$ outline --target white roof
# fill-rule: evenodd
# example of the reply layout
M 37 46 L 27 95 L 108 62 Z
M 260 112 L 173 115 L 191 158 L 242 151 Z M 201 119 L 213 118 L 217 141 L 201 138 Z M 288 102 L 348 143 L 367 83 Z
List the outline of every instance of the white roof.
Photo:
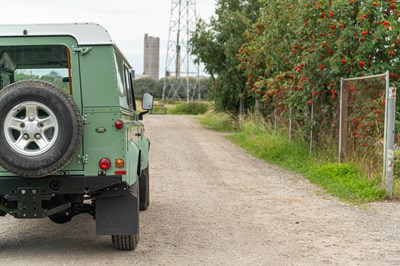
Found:
M 79 45 L 99 45 L 110 44 L 114 45 L 114 42 L 106 29 L 100 25 L 95 23 L 71 23 L 69 24 L 42 24 L 8 25 L 0 25 L 0 37 L 3 36 L 70 36 L 74 37 L 77 41 Z

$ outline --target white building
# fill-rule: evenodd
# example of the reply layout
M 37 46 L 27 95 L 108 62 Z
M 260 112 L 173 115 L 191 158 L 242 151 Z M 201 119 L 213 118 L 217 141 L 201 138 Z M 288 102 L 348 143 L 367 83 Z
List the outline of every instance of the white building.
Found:
M 159 78 L 159 71 L 160 49 L 160 38 L 156 37 L 148 36 L 148 34 L 145 34 L 144 41 L 144 71 L 143 75 L 152 77 L 153 79 L 158 80 Z

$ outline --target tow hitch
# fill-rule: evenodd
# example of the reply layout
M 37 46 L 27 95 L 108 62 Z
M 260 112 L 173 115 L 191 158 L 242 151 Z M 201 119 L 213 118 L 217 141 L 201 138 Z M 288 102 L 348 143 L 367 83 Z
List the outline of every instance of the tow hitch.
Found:
M 62 211 L 67 209 L 71 207 L 71 203 L 69 202 L 48 210 L 42 208 L 42 200 L 49 200 L 55 195 L 41 195 L 41 189 L 37 187 L 31 187 L 27 188 L 17 188 L 17 196 L 11 196 L 5 197 L 9 200 L 17 200 L 17 209 L 11 211 L 6 207 L 3 206 L 8 213 L 12 215 L 16 218 L 42 218 Z M 4 211 L 3 210 L 0 206 L 0 211 Z

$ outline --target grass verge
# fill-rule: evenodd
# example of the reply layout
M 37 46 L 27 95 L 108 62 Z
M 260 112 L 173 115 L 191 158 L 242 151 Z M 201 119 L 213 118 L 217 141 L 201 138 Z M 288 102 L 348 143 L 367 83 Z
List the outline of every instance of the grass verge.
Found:
M 210 111 L 200 116 L 199 115 L 199 120 L 202 125 L 208 128 L 213 129 L 220 132 L 231 132 L 236 130 L 236 126 L 231 116 L 225 113 L 220 113 L 216 114 Z
M 321 155 L 317 158 L 309 154 L 309 148 L 307 143 L 303 142 L 291 142 L 283 135 L 267 128 L 261 123 L 256 123 L 248 121 L 243 123 L 240 129 L 228 137 L 231 140 L 255 156 L 276 165 L 293 172 L 299 173 L 312 182 L 324 188 L 328 193 L 338 197 L 343 201 L 353 204 L 361 204 L 381 200 L 385 198 L 386 194 L 379 184 L 378 178 L 367 178 L 360 169 L 353 165 L 332 163 L 325 159 L 321 161 Z M 217 125 L 217 130 L 220 130 L 219 123 L 204 122 L 205 118 L 199 120 L 208 127 L 213 128 L 215 124 Z M 219 113 L 216 118 L 212 118 L 218 120 L 220 115 Z M 208 117 L 213 116 L 211 113 Z
M 168 114 L 173 114 L 192 115 L 197 115 L 206 113 L 209 109 L 209 105 L 208 103 L 200 102 L 191 102 L 187 103 L 178 103 L 172 108 L 168 110 L 167 111 Z

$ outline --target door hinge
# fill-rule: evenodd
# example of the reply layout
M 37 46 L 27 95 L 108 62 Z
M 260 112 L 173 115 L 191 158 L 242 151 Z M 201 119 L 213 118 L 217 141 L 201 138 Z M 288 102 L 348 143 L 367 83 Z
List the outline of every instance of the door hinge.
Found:
M 73 45 L 72 50 L 73 54 L 77 53 L 81 53 L 81 55 L 84 55 L 90 52 L 92 48 L 93 47 L 74 47 Z
M 78 155 L 77 158 L 77 163 L 79 164 L 83 163 L 81 164 L 88 164 L 88 156 L 87 154 L 85 155 Z
M 88 118 L 87 114 L 85 114 L 82 116 L 82 120 L 83 124 L 87 124 L 88 122 L 87 123 Z

